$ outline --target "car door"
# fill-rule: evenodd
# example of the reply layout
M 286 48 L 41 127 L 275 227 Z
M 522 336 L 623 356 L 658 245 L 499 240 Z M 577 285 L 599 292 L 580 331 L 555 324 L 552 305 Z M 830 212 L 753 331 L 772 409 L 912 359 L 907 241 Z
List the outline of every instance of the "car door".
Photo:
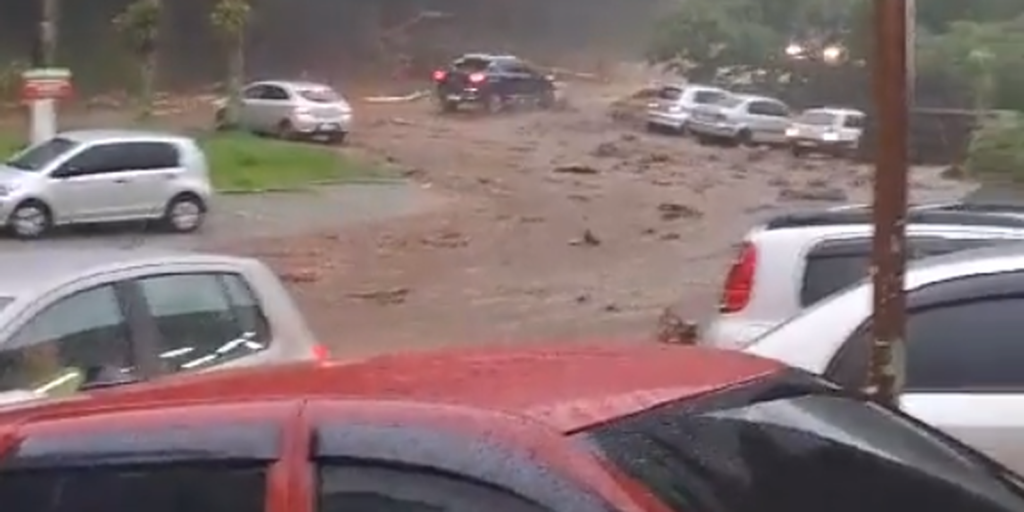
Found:
M 76 392 L 89 382 L 89 376 L 105 372 L 123 372 L 133 377 L 144 378 L 146 365 L 139 360 L 134 342 L 136 330 L 119 289 L 115 284 L 103 284 L 54 298 L 50 298 L 26 311 L 26 318 L 12 328 L 12 333 L 0 342 L 0 397 L 12 393 L 26 393 L 38 397 L 61 397 Z
M 258 131 L 256 122 L 258 118 L 257 114 L 266 91 L 266 86 L 262 84 L 252 84 L 242 91 L 241 100 L 241 109 L 239 113 L 239 123 L 243 129 L 254 131 Z
M 147 217 L 149 218 L 161 216 L 173 192 L 172 185 L 174 181 L 184 170 L 180 162 L 180 155 L 177 146 L 171 143 L 162 141 L 135 141 L 123 143 L 123 151 L 130 156 L 130 165 L 126 163 L 122 179 L 127 180 L 124 192 L 130 202 L 125 213 L 133 218 Z
M 276 131 L 283 120 L 287 120 L 291 117 L 294 107 L 291 94 L 283 87 L 276 85 L 267 85 L 263 95 L 260 100 L 258 112 L 258 121 L 261 131 L 272 132 Z
M 763 143 L 774 144 L 786 142 L 786 131 L 790 125 L 788 108 L 778 102 L 766 100 L 756 100 L 749 103 L 748 108 L 748 113 L 750 121 L 750 127 L 753 141 Z
M 270 491 L 271 467 L 281 456 L 281 428 L 268 420 L 229 421 L 225 419 L 206 420 L 203 424 L 185 414 L 171 420 L 159 410 L 145 409 L 158 420 L 138 422 L 138 410 L 123 415 L 110 410 L 104 414 L 64 418 L 62 422 L 41 421 L 43 429 L 29 427 L 19 431 L 19 448 L 3 456 L 0 468 L 0 498 L 9 512 L 137 512 L 142 504 L 148 512 L 280 512 L 269 503 L 282 501 L 285 493 Z M 208 411 L 208 418 L 227 417 L 228 411 Z
M 146 316 L 151 319 L 157 335 L 155 358 L 160 361 L 160 371 L 167 373 L 187 372 L 228 365 L 253 364 L 264 361 L 275 354 L 268 350 L 271 346 L 272 330 L 257 298 L 242 276 L 231 272 L 198 271 L 156 274 L 135 279 L 131 284 L 141 299 Z
M 70 158 L 51 173 L 47 191 L 57 222 L 95 222 L 121 219 L 129 216 L 135 200 L 127 193 L 132 185 L 129 171 L 133 156 L 124 143 L 110 142 L 93 145 Z
M 905 340 L 906 380 L 900 403 L 905 412 L 938 428 L 989 455 L 1018 472 L 1024 471 L 1024 373 L 1020 370 L 1024 357 L 1024 340 L 1020 335 L 1024 330 L 1024 271 L 989 275 L 978 275 L 937 284 L 913 291 L 908 296 L 909 313 Z M 866 323 L 851 336 L 836 355 L 825 374 L 829 378 L 849 387 L 860 387 L 867 378 L 871 333 L 870 323 Z

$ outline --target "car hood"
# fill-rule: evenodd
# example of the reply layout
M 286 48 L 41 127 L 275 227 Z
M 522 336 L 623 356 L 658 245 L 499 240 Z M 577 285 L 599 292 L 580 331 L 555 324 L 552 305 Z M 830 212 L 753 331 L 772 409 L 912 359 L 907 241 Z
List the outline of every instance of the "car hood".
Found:
M 34 173 L 21 170 L 4 164 L 0 164 L 0 184 L 10 183 L 19 181 L 33 175 Z

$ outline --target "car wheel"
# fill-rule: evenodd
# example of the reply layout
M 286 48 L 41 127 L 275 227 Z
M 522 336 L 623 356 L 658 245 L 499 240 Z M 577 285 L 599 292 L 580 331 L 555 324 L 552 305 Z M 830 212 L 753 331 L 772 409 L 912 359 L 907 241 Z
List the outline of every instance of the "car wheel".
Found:
M 806 155 L 806 150 L 796 145 L 792 145 L 790 148 L 790 151 L 793 156 L 797 158 L 801 158 Z
M 327 138 L 327 142 L 330 144 L 343 144 L 347 136 L 347 132 L 336 132 L 328 135 Z
M 21 239 L 37 239 L 42 237 L 51 229 L 53 221 L 51 210 L 42 202 L 34 200 L 28 200 L 19 204 L 11 213 L 7 222 L 9 232 L 15 237 Z
M 751 132 L 746 129 L 741 129 L 737 134 L 734 141 L 735 145 L 748 146 L 748 147 L 753 145 L 753 137 Z
M 276 128 L 274 136 L 282 140 L 296 140 L 297 133 L 289 120 L 286 119 L 279 122 Z
M 714 143 L 714 139 L 711 137 L 706 135 L 698 134 L 696 136 L 698 144 L 704 146 L 708 146 Z
M 207 211 L 206 206 L 202 200 L 193 194 L 185 193 L 176 196 L 168 202 L 162 220 L 163 227 L 172 232 L 179 233 L 188 233 L 196 231 L 203 225 Z

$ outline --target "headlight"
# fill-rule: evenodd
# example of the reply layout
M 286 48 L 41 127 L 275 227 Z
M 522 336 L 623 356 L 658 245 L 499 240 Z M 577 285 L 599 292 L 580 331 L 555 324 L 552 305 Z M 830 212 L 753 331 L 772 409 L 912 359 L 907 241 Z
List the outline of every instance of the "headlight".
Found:
M 795 128 L 787 128 L 785 131 L 785 135 L 788 137 L 796 137 L 798 134 L 798 130 Z
M 672 105 L 669 109 L 670 114 L 671 113 L 680 113 L 683 111 L 683 107 L 679 105 Z
M 832 142 L 837 141 L 839 140 L 839 136 L 838 134 L 833 132 L 828 132 L 830 133 L 825 133 L 823 136 L 823 140 L 826 141 Z

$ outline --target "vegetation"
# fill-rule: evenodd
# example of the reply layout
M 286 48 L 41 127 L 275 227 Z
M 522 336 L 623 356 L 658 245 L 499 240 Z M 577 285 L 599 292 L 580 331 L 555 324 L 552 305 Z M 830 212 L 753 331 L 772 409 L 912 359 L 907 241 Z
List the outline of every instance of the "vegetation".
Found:
M 228 101 L 226 111 L 226 117 L 222 122 L 229 127 L 237 124 L 237 117 L 241 100 L 241 91 L 244 80 L 245 53 L 245 36 L 251 16 L 251 7 L 248 0 L 218 0 L 210 16 L 210 20 L 226 49 L 228 67 L 227 85 Z
M 968 176 L 988 180 L 1024 183 L 1024 117 L 1020 113 L 1012 112 L 987 120 L 975 133 L 969 151 L 969 155 L 965 166 Z
M 137 60 L 139 72 L 139 88 L 137 101 L 140 119 L 149 119 L 153 114 L 155 94 L 157 65 L 157 50 L 163 5 L 161 0 L 135 0 L 112 20 L 114 26 L 123 38 L 128 49 Z
M 299 189 L 327 182 L 360 180 L 386 177 L 386 173 L 378 166 L 345 155 L 330 147 L 269 139 L 238 133 L 216 133 L 200 138 L 199 142 L 207 154 L 212 180 L 217 190 L 245 191 L 254 192 L 287 189 Z M 10 133 L 0 133 L 0 159 L 5 159 L 25 146 L 24 137 Z

